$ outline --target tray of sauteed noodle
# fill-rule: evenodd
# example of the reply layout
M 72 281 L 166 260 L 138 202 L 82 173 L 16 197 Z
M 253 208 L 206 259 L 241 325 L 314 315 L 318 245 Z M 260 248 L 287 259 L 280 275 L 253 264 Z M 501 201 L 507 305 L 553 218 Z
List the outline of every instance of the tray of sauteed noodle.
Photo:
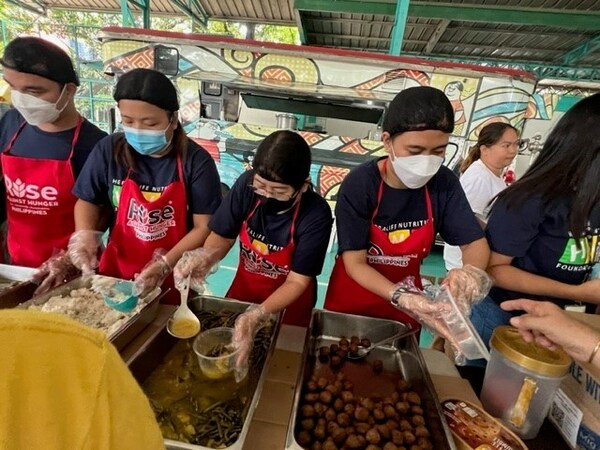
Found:
M 302 369 L 299 374 L 286 442 L 286 450 L 349 450 L 354 449 L 375 450 L 445 450 L 456 449 L 449 429 L 443 417 L 441 408 L 414 335 L 398 338 L 391 344 L 372 349 L 364 359 L 351 359 L 360 353 L 360 349 L 408 329 L 404 324 L 394 321 L 318 310 L 314 310 L 309 331 L 306 338 Z
M 274 350 L 279 331 L 281 315 L 272 316 L 256 334 L 253 349 L 250 356 L 248 374 L 238 384 L 233 376 L 218 377 L 211 373 L 209 378 L 200 368 L 197 357 L 192 348 L 194 338 L 180 340 L 173 337 L 164 329 L 152 339 L 142 344 L 128 360 L 129 367 L 149 399 L 164 437 L 167 449 L 242 449 L 261 392 L 270 358 Z M 247 309 L 248 303 L 211 296 L 202 296 L 190 300 L 190 307 L 200 320 L 202 331 L 219 327 L 234 327 L 235 319 Z
M 30 299 L 33 295 L 37 285 L 31 281 L 37 269 L 4 264 L 0 264 L 0 309 L 15 307 L 20 303 Z
M 148 295 L 139 299 L 137 305 L 131 312 L 125 313 L 113 309 L 105 304 L 103 295 L 91 289 L 93 283 L 103 284 L 122 281 L 118 279 L 99 275 L 84 278 L 80 277 L 64 284 L 44 294 L 35 297 L 17 306 L 21 309 L 32 309 L 63 314 L 91 327 L 105 332 L 115 347 L 120 351 L 149 324 L 154 321 L 158 312 L 159 300 L 166 293 L 161 293 L 161 289 L 157 288 Z

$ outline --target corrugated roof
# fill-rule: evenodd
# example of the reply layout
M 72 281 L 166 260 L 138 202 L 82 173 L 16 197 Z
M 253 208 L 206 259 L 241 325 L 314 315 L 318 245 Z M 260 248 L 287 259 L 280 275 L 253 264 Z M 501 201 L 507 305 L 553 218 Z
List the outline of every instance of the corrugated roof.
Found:
M 600 0 L 410 0 L 401 53 L 418 56 L 489 61 L 516 61 L 560 66 L 597 68 L 600 74 Z M 394 24 L 394 2 L 390 0 L 336 0 L 197 0 L 209 18 L 248 22 L 294 24 L 300 25 L 305 44 L 388 53 Z M 48 7 L 102 11 L 120 11 L 120 0 L 48 0 L 43 3 Z M 182 14 L 181 10 L 169 0 L 150 0 L 152 12 L 162 14 Z M 589 41 L 595 43 L 573 57 L 572 52 Z M 36 4 L 36 0 L 20 0 L 24 3 Z M 577 14 L 577 21 L 571 20 Z M 188 0 L 180 0 L 189 5 Z
M 200 0 L 199 3 L 210 18 L 227 20 L 294 24 L 293 0 Z M 121 12 L 120 0 L 49 0 L 43 1 L 21 0 L 22 3 L 30 5 L 35 8 L 39 8 L 40 2 L 47 8 L 75 9 L 85 11 L 112 12 Z M 183 15 L 182 11 L 170 0 L 150 0 L 151 13 Z M 138 7 L 131 3 L 130 8 L 135 11 L 139 11 Z M 189 5 L 188 0 L 183 0 L 182 3 Z

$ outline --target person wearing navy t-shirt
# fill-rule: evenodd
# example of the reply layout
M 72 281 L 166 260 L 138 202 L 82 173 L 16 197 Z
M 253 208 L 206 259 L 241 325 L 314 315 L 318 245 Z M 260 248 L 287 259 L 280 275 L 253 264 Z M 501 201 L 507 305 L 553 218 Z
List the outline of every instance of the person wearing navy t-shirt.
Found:
M 595 94 L 577 103 L 561 118 L 548 137 L 539 155 L 521 178 L 499 195 L 491 211 L 486 233 L 492 251 L 489 272 L 496 284 L 485 301 L 473 308 L 472 320 L 484 341 L 488 342 L 495 327 L 509 322 L 511 315 L 498 307 L 502 301 L 523 298 L 537 300 L 549 300 L 564 308 L 592 312 L 600 302 L 600 280 L 590 280 L 593 265 L 600 263 L 600 134 L 596 131 L 600 120 L 600 94 Z
M 69 56 L 61 49 L 52 43 L 36 37 L 19 37 L 7 44 L 0 62 L 3 68 L 4 80 L 10 85 L 13 108 L 6 112 L 0 120 L 0 144 L 6 203 L 6 213 L 8 225 L 7 241 L 8 253 L 12 264 L 33 267 L 38 267 L 60 250 L 66 250 L 68 239 L 75 228 L 73 214 L 76 199 L 71 193 L 74 183 L 93 147 L 106 134 L 81 116 L 75 106 L 74 99 L 79 84 L 79 80 Z M 43 271 L 38 277 L 43 278 L 49 272 Z
M 75 208 L 76 231 L 69 240 L 69 256 L 73 264 L 85 274 L 93 272 L 97 267 L 100 274 L 126 279 L 135 278 L 136 293 L 143 295 L 161 285 L 177 261 L 185 251 L 201 246 L 209 233 L 208 221 L 221 202 L 220 182 L 214 161 L 207 152 L 187 137 L 178 119 L 179 104 L 176 89 L 169 79 L 161 73 L 150 69 L 134 69 L 121 76 L 115 88 L 114 98 L 118 103 L 124 131 L 109 136 L 98 143 L 85 165 L 73 191 L 79 199 Z M 102 233 L 108 223 L 110 232 L 108 242 L 98 262 L 97 256 Z M 167 302 L 178 302 L 178 295 L 171 295 Z
M 246 349 L 247 339 L 266 315 L 286 309 L 283 322 L 304 327 L 308 325 L 316 298 L 316 276 L 321 272 L 333 221 L 330 207 L 324 199 L 312 190 L 309 175 L 311 160 L 310 148 L 301 136 L 291 131 L 283 130 L 272 133 L 260 143 L 252 163 L 253 169 L 241 175 L 209 223 L 211 231 L 204 248 L 185 254 L 175 269 L 176 282 L 191 274 L 194 287 L 199 288 L 210 267 L 225 256 L 239 236 L 240 244 L 240 260 L 236 275 L 226 296 L 261 305 L 252 307 L 238 322 L 234 338 Z
M 471 210 L 457 177 L 442 164 L 454 123 L 452 105 L 442 91 L 431 87 L 414 87 L 400 92 L 390 104 L 383 123 L 383 144 L 389 156 L 367 162 L 351 171 L 342 183 L 337 200 L 336 215 L 339 247 L 325 302 L 325 309 L 347 313 L 398 320 L 418 328 L 419 324 L 404 310 L 419 316 L 418 307 L 427 308 L 428 302 L 418 300 L 399 283 L 413 276 L 416 288 L 421 288 L 420 265 L 431 249 L 437 232 L 445 241 L 460 246 L 466 264 L 485 270 L 490 253 L 481 228 Z M 477 287 L 478 282 L 467 269 L 453 269 L 447 278 L 451 291 L 464 293 L 467 282 Z

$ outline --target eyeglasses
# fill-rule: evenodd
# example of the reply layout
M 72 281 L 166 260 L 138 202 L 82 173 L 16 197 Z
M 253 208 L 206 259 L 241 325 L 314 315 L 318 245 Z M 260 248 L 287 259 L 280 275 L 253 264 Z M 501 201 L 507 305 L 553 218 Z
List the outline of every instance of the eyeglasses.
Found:
M 298 191 L 295 191 L 290 194 L 288 194 L 281 192 L 275 192 L 270 189 L 266 189 L 263 187 L 259 187 L 252 183 L 247 186 L 256 194 L 260 195 L 284 202 L 290 200 L 295 197 L 298 193 Z

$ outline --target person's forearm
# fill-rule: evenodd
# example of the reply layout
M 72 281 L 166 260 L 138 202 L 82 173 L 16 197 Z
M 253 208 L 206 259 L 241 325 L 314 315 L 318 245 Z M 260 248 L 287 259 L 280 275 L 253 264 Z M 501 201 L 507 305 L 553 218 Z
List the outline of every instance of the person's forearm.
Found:
M 104 231 L 103 225 L 106 221 L 105 208 L 80 199 L 76 203 L 74 209 L 75 229 L 76 231 L 83 230 L 89 230 Z
M 576 297 L 576 285 L 571 285 L 533 274 L 509 265 L 497 265 L 488 267 L 488 272 L 494 281 L 494 285 L 498 287 L 528 294 L 558 298 L 570 300 L 578 300 Z
M 366 260 L 362 261 L 346 261 L 350 258 L 345 258 L 344 263 L 347 273 L 354 281 L 367 290 L 376 294 L 387 300 L 391 300 L 391 293 L 395 285 L 396 284 L 389 280 L 375 269 L 367 264 Z M 345 253 L 339 257 L 344 257 Z
M 303 294 L 310 284 L 310 279 L 303 277 L 300 279 L 296 279 L 288 275 L 286 281 L 269 296 L 262 304 L 263 307 L 267 313 L 276 313 L 283 310 L 299 298 Z
M 210 232 L 204 243 L 204 248 L 211 251 L 210 255 L 211 259 L 211 263 L 214 264 L 220 261 L 224 258 L 235 243 L 235 239 L 229 239 L 222 236 L 214 232 Z
M 471 265 L 486 271 L 490 257 L 490 250 L 485 238 L 481 238 L 468 244 L 460 246 L 461 249 L 463 265 Z
M 172 249 L 167 252 L 166 257 L 170 267 L 173 267 L 181 257 L 185 251 L 192 250 L 202 246 L 206 239 L 209 232 L 208 228 L 204 227 L 195 227 L 187 233 Z

